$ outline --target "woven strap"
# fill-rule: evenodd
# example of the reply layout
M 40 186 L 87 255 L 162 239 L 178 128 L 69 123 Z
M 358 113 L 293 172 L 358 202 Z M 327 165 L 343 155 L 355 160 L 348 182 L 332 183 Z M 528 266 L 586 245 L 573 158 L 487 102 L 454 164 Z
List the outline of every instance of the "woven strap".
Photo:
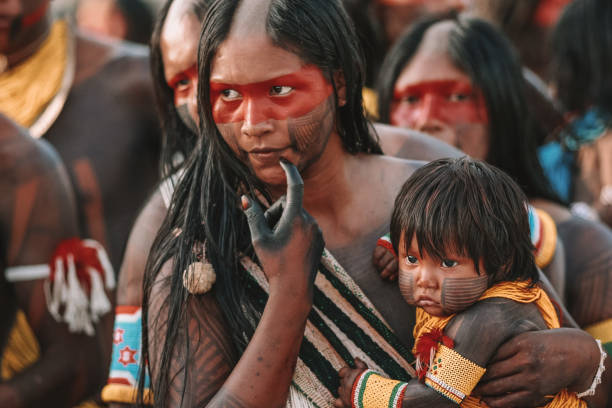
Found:
M 352 408 L 397 408 L 401 407 L 405 391 L 408 384 L 400 381 L 389 379 L 380 375 L 373 370 L 365 370 L 355 381 L 351 396 Z
M 402 380 L 408 380 L 415 372 L 403 356 L 411 355 L 360 289 L 326 249 L 322 257 L 315 283 L 313 308 L 308 319 L 293 379 L 292 386 L 302 393 L 311 401 L 313 406 L 324 407 L 331 407 L 335 398 L 340 384 L 338 372 L 342 367 L 353 364 L 353 357 L 359 357 L 370 367 L 388 376 Z M 260 267 L 248 257 L 244 257 L 241 261 L 250 278 L 247 284 L 247 292 L 255 307 L 262 313 L 267 299 L 268 283 Z
M 442 345 L 440 345 L 427 374 L 426 375 L 425 384 L 436 391 L 458 404 L 460 404 L 466 396 L 470 394 L 484 374 L 486 369 L 477 365 L 464 357 L 454 350 Z

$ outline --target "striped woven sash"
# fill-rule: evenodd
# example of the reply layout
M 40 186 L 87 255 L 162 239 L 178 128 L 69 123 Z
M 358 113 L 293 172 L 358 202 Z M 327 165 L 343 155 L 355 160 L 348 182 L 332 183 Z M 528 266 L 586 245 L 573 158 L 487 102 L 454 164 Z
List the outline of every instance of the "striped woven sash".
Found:
M 368 367 L 395 379 L 407 381 L 415 374 L 407 359 L 412 360 L 412 354 L 399 340 L 368 298 L 327 250 L 324 250 L 315 283 L 313 307 L 308 318 L 291 387 L 287 406 L 292 408 L 311 407 L 327 408 L 332 407 L 339 385 L 338 370 L 347 365 L 353 365 L 353 358 L 358 357 L 366 363 Z M 269 285 L 262 270 L 254 261 L 244 256 L 241 261 L 251 279 L 247 286 L 250 295 L 256 308 L 262 313 L 269 294 Z

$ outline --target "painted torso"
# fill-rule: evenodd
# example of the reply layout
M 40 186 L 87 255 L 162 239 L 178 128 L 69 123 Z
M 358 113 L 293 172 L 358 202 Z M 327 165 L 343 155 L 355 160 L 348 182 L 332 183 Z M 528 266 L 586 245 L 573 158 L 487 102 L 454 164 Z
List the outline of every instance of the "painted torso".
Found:
M 146 49 L 132 45 L 108 51 L 108 45 L 102 46 L 77 38 L 77 53 L 86 54 L 97 47 L 107 56 L 97 67 L 83 66 L 77 60 L 77 76 L 61 114 L 44 136 L 58 151 L 69 173 L 76 194 L 81 232 L 101 242 L 107 249 L 114 267 L 118 269 L 128 235 L 138 210 L 152 190 L 157 177 L 157 163 L 160 145 L 158 127 L 152 102 L 153 98 Z

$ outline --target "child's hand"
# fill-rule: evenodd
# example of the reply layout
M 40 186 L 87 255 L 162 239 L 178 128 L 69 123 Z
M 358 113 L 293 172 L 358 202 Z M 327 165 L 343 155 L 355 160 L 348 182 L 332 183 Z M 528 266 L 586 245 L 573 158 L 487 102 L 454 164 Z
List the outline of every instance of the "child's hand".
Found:
M 387 235 L 379 239 L 375 248 L 372 259 L 375 269 L 379 272 L 382 279 L 393 281 L 397 280 L 398 274 L 398 261 L 392 246 L 388 240 Z
M 351 408 L 352 406 L 351 397 L 353 385 L 357 377 L 368 368 L 364 362 L 357 358 L 355 358 L 355 364 L 356 368 L 344 367 L 339 371 L 340 381 L 340 386 L 338 390 L 339 398 L 335 400 L 334 407 L 339 408 Z

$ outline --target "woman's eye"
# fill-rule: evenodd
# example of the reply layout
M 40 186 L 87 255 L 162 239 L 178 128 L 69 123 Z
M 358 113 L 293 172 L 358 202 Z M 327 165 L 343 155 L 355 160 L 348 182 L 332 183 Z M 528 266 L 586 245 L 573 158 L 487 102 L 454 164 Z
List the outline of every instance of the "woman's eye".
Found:
M 454 93 L 450 95 L 449 94 L 448 100 L 452 102 L 460 102 L 468 100 L 470 97 L 470 95 L 469 94 L 461 93 Z
M 279 96 L 283 96 L 289 94 L 293 89 L 293 87 L 287 86 L 272 86 L 270 90 L 270 95 Z
M 226 89 L 222 91 L 221 92 L 221 93 L 224 99 L 229 100 L 233 100 L 237 99 L 241 97 L 241 94 L 235 90 L 231 89 Z
M 450 260 L 443 260 L 442 262 L 442 266 L 446 268 L 451 268 L 457 265 L 458 264 L 456 261 Z
M 190 84 L 190 80 L 186 78 L 180 80 L 175 83 L 175 90 L 180 91 L 186 89 Z
M 407 263 L 412 264 L 416 264 L 417 262 L 417 258 L 413 256 L 409 255 L 406 258 Z
M 419 97 L 415 95 L 406 95 L 408 96 L 404 96 L 401 101 L 409 104 L 413 104 L 418 102 L 419 101 Z

